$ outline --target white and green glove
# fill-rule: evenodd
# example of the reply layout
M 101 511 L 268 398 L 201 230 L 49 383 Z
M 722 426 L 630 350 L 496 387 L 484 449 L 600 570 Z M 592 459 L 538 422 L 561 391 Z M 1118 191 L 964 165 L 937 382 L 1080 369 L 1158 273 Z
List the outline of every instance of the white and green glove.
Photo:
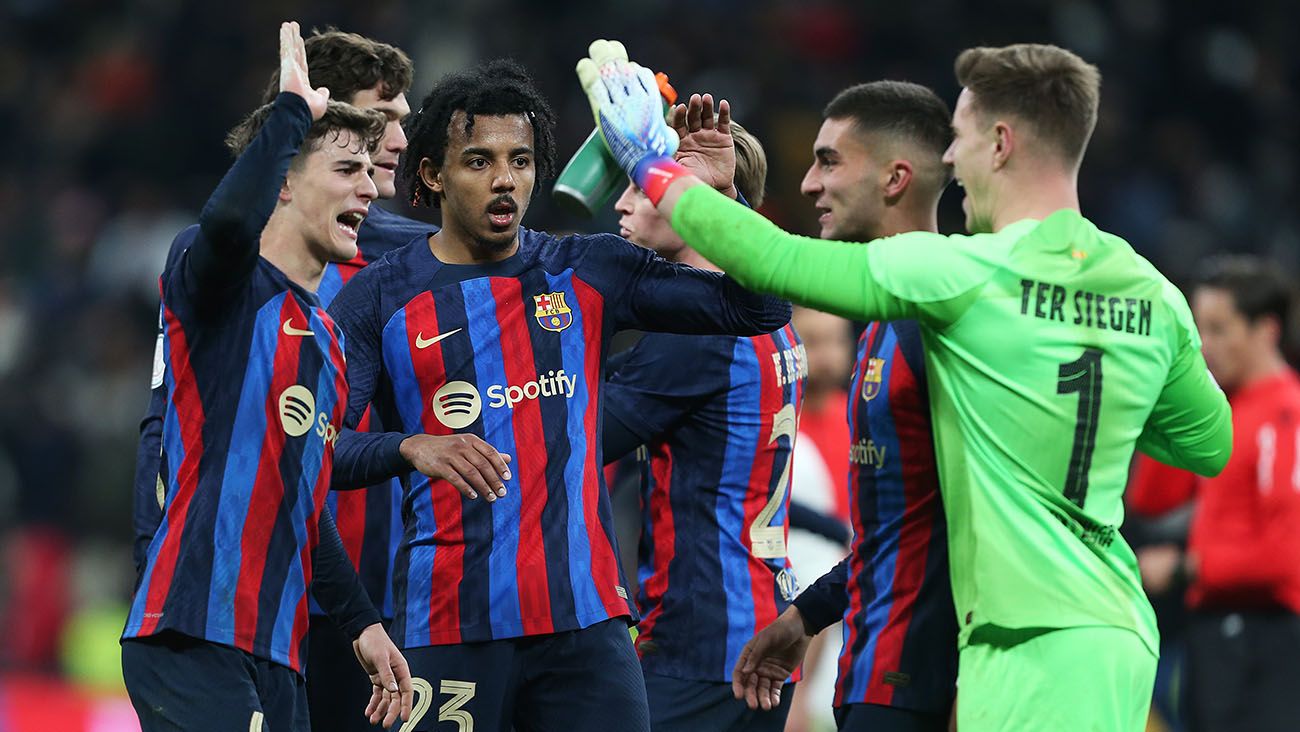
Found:
M 662 95 L 652 71 L 628 60 L 624 45 L 618 41 L 596 40 L 589 46 L 589 57 L 579 60 L 576 71 L 591 105 L 598 129 L 614 158 L 636 185 L 644 191 L 656 205 L 673 181 L 690 173 L 672 160 L 678 146 L 678 134 L 664 120 Z

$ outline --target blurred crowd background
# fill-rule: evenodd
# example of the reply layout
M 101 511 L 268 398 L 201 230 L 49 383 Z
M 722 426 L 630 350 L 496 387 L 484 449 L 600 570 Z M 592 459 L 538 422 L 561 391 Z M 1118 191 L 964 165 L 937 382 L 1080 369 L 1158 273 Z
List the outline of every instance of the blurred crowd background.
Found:
M 679 92 L 708 91 L 731 100 L 735 116 L 765 143 L 772 164 L 764 213 L 788 229 L 813 234 L 815 216 L 798 190 L 825 103 L 841 88 L 860 81 L 894 77 L 930 85 L 950 102 L 957 97 L 951 62 L 963 47 L 1036 40 L 1067 46 L 1101 67 L 1104 77 L 1101 117 L 1081 175 L 1084 212 L 1103 228 L 1122 236 L 1177 282 L 1211 252 L 1254 252 L 1294 274 L 1300 266 L 1300 49 L 1295 37 L 1300 11 L 1292 0 L 1036 0 L 869 2 L 830 0 L 624 0 L 620 2 L 377 0 L 366 2 L 115 0 L 0 0 L 0 126 L 9 142 L 0 158 L 0 592 L 0 670 L 114 684 L 116 637 L 134 579 L 129 554 L 131 484 L 137 424 L 145 406 L 157 318 L 157 276 L 172 236 L 192 221 L 229 161 L 220 141 L 225 131 L 254 106 L 276 59 L 276 24 L 292 17 L 308 28 L 330 24 L 401 46 L 417 61 L 413 107 L 439 75 L 491 57 L 512 55 L 530 69 L 559 113 L 561 154 L 565 160 L 591 129 L 590 112 L 571 69 L 592 39 L 621 38 L 634 58 L 668 74 Z M 546 229 L 617 230 L 612 208 L 594 221 L 573 219 L 554 206 L 543 186 L 524 225 Z M 0 686 L 0 730 L 23 728 L 12 710 L 23 693 Z M 962 230 L 958 194 L 950 190 L 942 206 L 941 230 Z

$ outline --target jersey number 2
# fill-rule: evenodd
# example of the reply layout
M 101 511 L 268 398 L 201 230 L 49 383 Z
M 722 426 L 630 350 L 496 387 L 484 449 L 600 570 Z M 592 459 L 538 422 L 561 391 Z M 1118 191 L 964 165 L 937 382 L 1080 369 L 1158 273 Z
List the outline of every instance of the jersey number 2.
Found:
M 771 498 L 752 523 L 749 530 L 752 555 L 759 558 L 784 558 L 787 554 L 784 525 L 774 526 L 769 525 L 783 503 L 789 483 L 793 453 L 793 446 L 797 425 L 796 412 L 793 404 L 786 404 L 774 415 L 769 444 L 775 444 L 780 437 L 787 437 L 790 441 L 790 446 L 780 478 Z
M 1102 388 L 1102 350 L 1095 348 L 1087 348 L 1079 359 L 1059 365 L 1057 388 L 1057 394 L 1077 393 L 1079 397 L 1071 456 L 1064 489 L 1064 497 L 1083 509 L 1088 489 L 1088 478 L 1097 434 Z

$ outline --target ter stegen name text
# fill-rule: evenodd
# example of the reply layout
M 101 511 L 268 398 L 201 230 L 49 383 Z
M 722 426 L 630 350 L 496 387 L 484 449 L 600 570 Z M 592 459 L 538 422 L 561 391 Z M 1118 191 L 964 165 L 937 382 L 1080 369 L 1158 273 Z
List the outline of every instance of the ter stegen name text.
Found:
M 1021 314 L 1038 318 L 1066 322 L 1091 328 L 1143 335 L 1150 335 L 1153 305 L 1149 299 L 1110 296 L 1102 293 L 1079 290 L 1071 291 L 1060 285 L 1023 279 L 1019 282 L 1021 286 Z

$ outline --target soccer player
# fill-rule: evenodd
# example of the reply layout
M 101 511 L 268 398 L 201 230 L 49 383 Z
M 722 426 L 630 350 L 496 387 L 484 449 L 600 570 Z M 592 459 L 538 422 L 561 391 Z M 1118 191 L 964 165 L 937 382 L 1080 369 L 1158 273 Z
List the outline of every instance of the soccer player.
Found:
M 412 62 L 400 49 L 356 34 L 328 29 L 305 38 L 308 73 L 313 82 L 329 89 L 332 99 L 383 112 L 387 121 L 382 139 L 372 157 L 374 182 L 379 199 L 392 199 L 396 191 L 396 168 L 407 143 L 401 122 L 410 112 L 406 96 L 413 74 Z M 361 490 L 331 491 L 326 500 L 349 558 L 358 572 L 370 598 L 386 624 L 392 620 L 392 562 L 401 533 L 400 486 L 395 480 Z M 314 598 L 309 598 L 310 619 L 306 675 L 313 728 L 320 731 L 357 728 L 366 722 L 354 709 L 364 707 L 371 691 L 369 682 L 351 661 L 351 642 L 329 619 Z M 135 512 L 137 570 L 142 570 L 145 550 L 159 527 L 165 491 L 158 490 L 162 424 L 166 398 L 160 333 L 150 408 L 144 420 L 137 461 Z M 396 214 L 372 204 L 358 234 L 356 256 L 345 262 L 328 262 L 315 294 L 326 308 L 345 282 L 362 267 L 394 249 L 438 228 Z M 230 138 L 236 155 L 250 136 L 248 129 L 236 128 Z M 279 72 L 273 73 L 262 102 L 271 104 L 279 90 Z M 194 238 L 191 230 L 177 237 L 182 246 Z M 360 427 L 379 429 L 366 418 Z M 181 253 L 174 244 L 171 260 Z
M 954 141 L 945 154 L 966 194 L 963 204 L 971 237 L 911 231 L 865 245 L 794 237 L 697 181 L 649 142 L 663 135 L 649 71 L 628 62 L 620 46 L 597 41 L 577 68 L 610 149 L 688 244 L 746 284 L 817 308 L 864 320 L 916 319 L 920 323 L 948 532 L 952 582 L 959 629 L 959 730 L 1141 730 L 1149 707 L 1157 646 L 1154 618 L 1139 582 L 1134 555 L 1118 532 L 1127 467 L 1135 446 L 1164 461 L 1208 475 L 1221 471 L 1232 449 L 1228 402 L 1207 373 L 1191 315 L 1182 294 L 1121 239 L 1100 231 L 1078 212 L 1077 170 L 1096 119 L 1100 77 L 1095 67 L 1059 47 L 1027 44 L 966 50 L 954 65 L 962 90 L 953 117 Z M 791 669 L 771 663 L 742 667 L 745 686 L 768 703 Z
M 792 607 L 746 645 L 746 662 L 800 660 L 812 636 L 843 618 L 844 628 L 834 705 L 839 730 L 947 730 L 957 671 L 957 634 L 929 408 L 929 394 L 920 327 L 916 319 L 870 323 L 861 336 L 851 384 L 849 473 L 854 537 L 851 555 L 799 596 Z M 829 102 L 814 148 L 814 159 L 800 186 L 820 212 L 821 239 L 868 241 L 911 231 L 936 232 L 937 201 L 952 177 L 942 158 L 951 140 L 949 108 L 931 90 L 908 82 L 880 81 L 849 87 Z M 736 692 L 744 691 L 739 673 Z
M 415 461 L 404 501 L 406 525 L 396 573 L 396 615 L 391 632 L 410 659 L 421 690 L 436 695 L 429 714 L 410 725 L 413 730 L 431 730 L 453 720 L 463 729 L 647 730 L 644 679 L 626 626 L 635 613 L 619 569 L 609 502 L 602 480 L 600 439 L 602 366 L 613 333 L 620 328 L 757 335 L 778 329 L 789 320 L 788 303 L 747 293 L 723 275 L 671 264 L 613 235 L 555 237 L 520 227 L 538 179 L 553 175 L 555 156 L 553 112 L 522 68 L 510 61 L 494 61 L 440 80 L 413 116 L 404 171 L 411 175 L 411 198 L 442 210 L 441 232 L 396 251 L 358 273 L 330 307 L 349 341 L 350 424 L 371 401 L 386 425 L 410 433 L 396 459 L 418 441 L 443 454 L 441 460 Z
M 1147 546 L 1138 551 L 1139 564 L 1150 591 L 1161 594 L 1181 578 L 1188 582 L 1187 664 L 1186 697 L 1190 728 L 1196 732 L 1290 729 L 1300 717 L 1300 588 L 1300 402 L 1300 380 L 1282 355 L 1293 303 L 1292 287 L 1277 269 L 1253 257 L 1225 257 L 1209 263 L 1192 292 L 1192 305 L 1209 367 L 1232 403 L 1236 449 L 1222 475 L 1206 480 L 1148 461 L 1136 472 L 1129 503 L 1137 511 L 1154 515 L 1196 499 L 1186 553 L 1173 544 Z
M 788 606 L 797 585 L 786 554 L 791 460 L 806 364 L 799 337 L 788 327 L 755 337 L 646 334 L 628 353 L 604 387 L 604 460 L 612 461 L 646 444 L 649 464 L 643 467 L 637 607 L 642 615 L 637 639 L 653 730 L 783 731 L 791 695 L 773 710 L 751 710 L 730 695 L 730 672 L 745 641 Z M 724 116 L 703 129 L 700 118 L 713 119 L 712 98 L 707 104 L 677 109 L 678 132 L 684 140 L 678 153 L 721 158 L 722 174 L 751 205 L 761 205 L 768 163 L 759 141 Z M 640 191 L 630 184 L 616 203 L 623 236 L 671 261 L 714 272 L 719 270 L 684 244 Z
M 302 663 L 305 650 L 308 586 L 350 639 L 375 688 L 366 712 L 374 722 L 410 715 L 410 675 L 346 557 L 329 512 L 321 511 L 329 484 L 333 447 L 343 421 L 347 395 L 341 336 L 313 293 L 327 263 L 355 257 L 357 232 L 376 193 L 369 155 L 383 132 L 383 116 L 329 100 L 327 89 L 312 89 L 296 22 L 280 26 L 281 94 L 253 114 L 246 148 L 210 197 L 190 240 L 162 277 L 167 400 L 160 474 L 166 485 L 162 520 L 146 551 L 144 567 L 123 634 L 122 664 L 127 688 L 145 730 L 250 728 L 308 729 Z

